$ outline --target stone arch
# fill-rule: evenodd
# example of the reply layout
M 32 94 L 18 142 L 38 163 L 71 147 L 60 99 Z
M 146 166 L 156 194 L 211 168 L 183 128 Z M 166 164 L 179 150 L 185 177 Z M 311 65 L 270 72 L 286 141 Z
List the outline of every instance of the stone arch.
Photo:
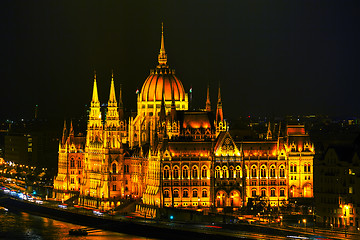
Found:
M 223 190 L 219 190 L 216 194 L 216 203 L 215 201 L 216 207 L 224 207 L 228 206 L 226 204 L 228 198 L 228 194 Z
M 230 196 L 230 200 L 229 205 L 232 207 L 241 207 L 242 203 L 241 195 L 239 190 L 234 189 L 234 190 L 231 191 L 229 195 Z
M 303 187 L 303 197 L 312 197 L 312 185 L 310 183 L 306 183 Z
M 289 198 L 299 197 L 298 196 L 298 188 L 294 185 L 292 185 L 289 189 Z

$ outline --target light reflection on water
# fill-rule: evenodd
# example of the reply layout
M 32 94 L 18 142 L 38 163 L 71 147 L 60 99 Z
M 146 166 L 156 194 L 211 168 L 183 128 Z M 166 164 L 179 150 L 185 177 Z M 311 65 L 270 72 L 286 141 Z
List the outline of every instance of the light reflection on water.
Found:
M 83 228 L 84 226 L 63 222 L 22 212 L 0 212 L 0 239 L 18 239 L 41 240 L 45 239 L 48 240 L 68 239 L 85 240 L 103 240 L 124 239 L 128 240 L 149 239 L 115 232 L 105 231 L 97 228 L 94 232 L 89 232 L 89 235 L 85 236 L 72 236 L 68 234 L 70 229 Z

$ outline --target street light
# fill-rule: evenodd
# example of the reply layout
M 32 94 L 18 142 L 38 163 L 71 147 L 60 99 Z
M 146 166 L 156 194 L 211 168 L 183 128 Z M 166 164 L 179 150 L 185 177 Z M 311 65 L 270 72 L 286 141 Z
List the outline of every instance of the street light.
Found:
M 345 232 L 345 237 L 347 237 L 347 217 L 346 219 L 347 215 L 347 214 L 349 207 L 348 205 L 344 205 L 344 218 Z
M 306 230 L 306 219 L 303 219 L 303 221 L 305 228 L 305 232 Z

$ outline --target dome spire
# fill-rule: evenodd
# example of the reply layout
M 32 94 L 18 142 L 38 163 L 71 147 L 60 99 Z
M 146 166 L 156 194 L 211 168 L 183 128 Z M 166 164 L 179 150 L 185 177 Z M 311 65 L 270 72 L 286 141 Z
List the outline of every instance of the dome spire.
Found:
M 167 61 L 167 55 L 165 51 L 164 42 L 164 37 L 163 26 L 163 22 L 162 24 L 162 28 L 161 43 L 160 54 L 159 52 L 158 59 L 159 65 L 166 65 Z

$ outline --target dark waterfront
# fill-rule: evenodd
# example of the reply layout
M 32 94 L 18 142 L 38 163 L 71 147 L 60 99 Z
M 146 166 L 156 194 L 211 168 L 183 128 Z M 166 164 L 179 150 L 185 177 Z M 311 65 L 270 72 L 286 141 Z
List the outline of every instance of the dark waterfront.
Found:
M 71 236 L 68 234 L 70 229 L 86 227 L 84 226 L 58 221 L 48 218 L 37 216 L 22 212 L 12 212 L 0 212 L 0 239 L 34 239 L 38 240 L 65 239 L 94 239 L 98 240 L 123 239 L 129 239 L 133 240 L 142 239 L 150 239 L 114 232 L 106 231 L 98 229 L 87 236 Z

